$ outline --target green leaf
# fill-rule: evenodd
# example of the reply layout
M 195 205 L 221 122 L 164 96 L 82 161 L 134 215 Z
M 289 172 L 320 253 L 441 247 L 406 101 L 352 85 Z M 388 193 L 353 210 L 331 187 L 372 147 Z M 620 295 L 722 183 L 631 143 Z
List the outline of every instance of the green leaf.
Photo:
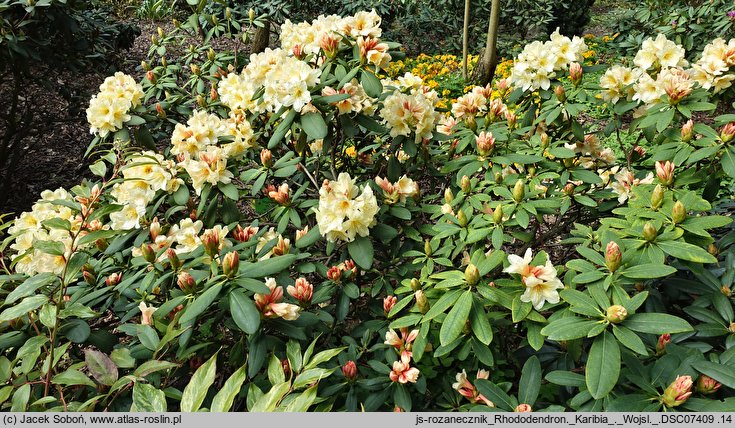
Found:
M 659 334 L 688 332 L 693 330 L 692 326 L 686 321 L 678 317 L 672 315 L 660 313 L 638 313 L 630 316 L 621 324 L 631 330 L 644 333 Z
M 226 184 L 222 183 L 218 183 L 217 186 L 220 191 L 228 198 L 235 201 L 239 200 L 239 189 L 232 183 L 228 183 Z
M 340 354 L 345 348 L 341 346 L 340 348 L 330 349 L 322 351 L 318 353 L 305 362 L 304 370 L 312 369 L 316 367 L 320 364 L 330 360 Z
M 290 381 L 286 381 L 279 384 L 275 385 L 265 394 L 256 401 L 250 410 L 250 412 L 270 412 L 274 410 L 280 401 L 289 391 L 291 386 Z
M 186 306 L 186 308 L 183 314 L 179 320 L 179 325 L 184 325 L 191 321 L 208 309 L 211 304 L 215 301 L 222 289 L 222 284 L 213 284 L 190 304 Z
M 135 366 L 135 359 L 131 355 L 131 351 L 127 348 L 118 348 L 111 351 L 110 358 L 118 368 L 131 368 Z
M 317 397 L 317 389 L 318 385 L 314 385 L 306 390 L 291 401 L 289 403 L 285 410 L 287 412 L 306 412 L 312 404 L 313 404 Z
M 490 344 L 493 338 L 493 332 L 486 312 L 482 305 L 475 300 L 472 306 L 472 310 L 470 314 L 471 327 L 476 337 L 486 346 Z
M 440 330 L 440 342 L 442 346 L 447 345 L 455 340 L 461 333 L 468 318 L 472 306 L 473 296 L 471 291 L 467 290 L 459 298 L 444 320 Z
M 620 343 L 638 354 L 646 356 L 648 353 L 645 345 L 641 339 L 633 332 L 629 329 L 621 325 L 613 325 L 613 333 Z
M 693 363 L 692 366 L 698 371 L 712 378 L 726 386 L 735 389 L 735 367 L 702 360 Z
M 246 366 L 244 365 L 233 373 L 213 398 L 212 404 L 210 410 L 212 412 L 226 412 L 230 410 L 234 400 L 240 391 L 243 384 L 247 377 L 247 373 Z
M 185 388 L 181 400 L 181 412 L 195 412 L 199 409 L 205 398 L 208 390 L 215 380 L 216 372 L 216 361 L 219 350 L 206 362 L 196 370 L 189 383 Z
M 178 367 L 178 365 L 167 361 L 157 360 L 150 360 L 142 364 L 134 370 L 133 375 L 140 377 L 144 377 L 152 373 L 160 371 Z
M 90 171 L 96 176 L 103 177 L 106 175 L 107 169 L 106 163 L 101 160 L 89 166 Z
M 422 323 L 430 320 L 441 314 L 455 303 L 460 296 L 462 290 L 454 290 L 444 294 L 432 305 L 427 313 L 423 316 Z
M 593 398 L 600 399 L 606 396 L 615 386 L 619 377 L 620 371 L 620 350 L 617 342 L 611 333 L 606 331 L 595 339 L 590 349 L 585 370 L 585 378 L 587 387 Z
M 717 263 L 717 259 L 702 248 L 682 241 L 662 241 L 655 244 L 666 253 L 676 258 L 702 264 L 707 263 Z
M 368 237 L 358 237 L 353 241 L 348 244 L 348 252 L 357 265 L 363 269 L 368 270 L 372 268 L 373 259 L 374 255 L 374 251 L 372 243 Z
M 148 349 L 152 351 L 157 350 L 160 340 L 157 332 L 149 325 L 137 325 L 136 328 L 137 332 L 137 336 L 142 345 Z
M 572 316 L 558 319 L 555 320 L 546 326 L 541 330 L 541 334 L 546 335 L 548 339 L 557 341 L 564 340 L 569 340 L 586 337 L 590 330 L 591 330 L 600 323 L 599 322 Z
M 85 361 L 92 377 L 100 383 L 104 385 L 111 386 L 118 378 L 118 369 L 114 362 L 104 353 L 91 349 L 87 349 L 85 352 Z
M 6 322 L 21 317 L 45 304 L 49 299 L 44 295 L 35 295 L 33 296 L 27 297 L 21 301 L 18 305 L 8 308 L 1 313 L 0 314 L 0 322 Z
M 290 109 L 274 131 L 268 142 L 268 148 L 272 149 L 278 146 L 282 141 L 289 130 L 295 119 L 298 114 L 294 109 Z
M 294 391 L 299 389 L 312 384 L 331 375 L 336 369 L 313 368 L 304 371 L 297 376 L 294 381 L 293 387 Z
M 575 312 L 593 317 L 601 316 L 601 312 L 594 300 L 586 293 L 572 289 L 566 289 L 560 292 L 560 297 L 571 305 L 571 310 Z
M 21 284 L 8 294 L 4 301 L 4 305 L 9 305 L 21 298 L 29 296 L 35 293 L 36 290 L 41 287 L 51 283 L 56 279 L 56 275 L 49 273 L 41 273 L 27 279 Z
M 361 76 L 361 80 L 360 82 L 364 89 L 366 94 L 373 98 L 379 98 L 383 91 L 383 87 L 379 79 L 371 72 L 363 69 Z
M 520 403 L 525 403 L 530 405 L 534 404 L 540 391 L 542 370 L 538 358 L 534 355 L 527 360 L 522 369 L 519 385 L 518 399 Z
M 622 270 L 622 274 L 628 278 L 637 279 L 647 279 L 664 277 L 674 273 L 678 270 L 671 266 L 653 263 L 648 264 L 643 264 L 627 267 Z
M 500 388 L 491 381 L 484 379 L 476 379 L 475 385 L 480 393 L 495 404 L 496 407 L 503 410 L 510 411 L 514 410 L 515 406 L 512 402 L 511 398 Z
M 564 386 L 581 387 L 585 386 L 585 377 L 580 374 L 572 372 L 560 370 L 556 370 L 548 373 L 545 377 L 545 379 L 554 384 Z
M 310 228 L 308 232 L 294 243 L 295 247 L 300 249 L 308 247 L 318 241 L 321 237 L 320 231 L 318 225 L 313 226 L 315 227 Z
M 268 259 L 259 261 L 256 263 L 240 263 L 239 274 L 247 278 L 261 278 L 279 273 L 293 265 L 297 258 L 296 254 L 285 254 L 281 256 L 273 257 Z
M 167 412 L 167 407 L 165 393 L 151 385 L 139 382 L 135 382 L 132 394 L 133 402 L 130 409 L 130 412 Z
M 240 291 L 236 290 L 231 292 L 229 297 L 230 311 L 235 322 L 240 329 L 249 334 L 253 334 L 258 331 L 260 324 L 260 313 L 255 305 L 253 300 Z
M 52 378 L 52 383 L 62 385 L 68 386 L 77 385 L 84 385 L 94 387 L 97 385 L 85 375 L 77 370 L 70 369 L 58 374 Z
M 322 139 L 327 136 L 328 128 L 326 123 L 321 113 L 317 112 L 310 112 L 301 116 L 301 126 L 311 140 Z
M 59 256 L 63 256 L 65 251 L 64 243 L 58 241 L 54 241 L 34 240 L 33 243 L 33 248 L 37 250 L 47 254 Z

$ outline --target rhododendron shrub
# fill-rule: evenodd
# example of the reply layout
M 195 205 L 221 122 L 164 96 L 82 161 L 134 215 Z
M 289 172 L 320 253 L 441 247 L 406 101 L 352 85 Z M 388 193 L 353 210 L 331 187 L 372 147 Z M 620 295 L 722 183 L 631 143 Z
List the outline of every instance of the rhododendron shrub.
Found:
M 245 65 L 210 66 L 227 56 L 210 55 L 209 95 L 168 114 L 148 73 L 140 87 L 131 76 L 117 75 L 105 82 L 88 109 L 96 177 L 69 190 L 45 191 L 38 202 L 9 225 L 5 247 L 0 372 L 5 382 L 0 395 L 12 410 L 254 411 L 359 410 L 471 410 L 535 411 L 734 410 L 735 330 L 730 287 L 735 269 L 729 216 L 717 215 L 718 204 L 732 195 L 724 184 L 735 177 L 734 116 L 711 113 L 732 101 L 722 79 L 709 86 L 683 58 L 682 49 L 664 38 L 646 41 L 631 70 L 615 64 L 597 81 L 585 79 L 584 42 L 553 33 L 549 42 L 530 44 L 516 60 L 511 76 L 492 87 L 476 87 L 442 110 L 439 95 L 413 74 L 380 80 L 398 45 L 381 39 L 380 17 L 372 11 L 348 17 L 322 16 L 310 23 L 284 23 L 279 46 L 251 56 Z M 589 103 L 599 103 L 609 117 L 602 128 L 581 119 Z M 611 137 L 626 126 L 640 131 L 646 150 Z M 720 80 L 732 70 L 712 71 Z

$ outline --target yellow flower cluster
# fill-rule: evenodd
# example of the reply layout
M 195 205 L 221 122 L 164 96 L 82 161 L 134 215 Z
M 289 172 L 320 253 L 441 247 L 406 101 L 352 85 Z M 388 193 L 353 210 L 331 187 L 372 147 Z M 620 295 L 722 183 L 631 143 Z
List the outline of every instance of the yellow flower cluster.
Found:
M 326 236 L 327 240 L 333 242 L 340 240 L 349 242 L 354 240 L 356 236 L 368 236 L 370 227 L 376 223 L 375 216 L 378 211 L 377 201 L 369 185 L 365 185 L 361 194 L 354 180 L 346 173 L 340 173 L 337 180 L 325 181 L 320 191 L 319 204 L 316 214 L 316 219 L 322 236 Z
M 107 77 L 100 87 L 100 92 L 92 97 L 88 108 L 86 112 L 87 120 L 90 125 L 90 132 L 103 137 L 122 128 L 124 122 L 130 120 L 129 110 L 139 105 L 143 96 L 143 87 L 131 77 L 121 72 L 117 72 L 114 76 Z

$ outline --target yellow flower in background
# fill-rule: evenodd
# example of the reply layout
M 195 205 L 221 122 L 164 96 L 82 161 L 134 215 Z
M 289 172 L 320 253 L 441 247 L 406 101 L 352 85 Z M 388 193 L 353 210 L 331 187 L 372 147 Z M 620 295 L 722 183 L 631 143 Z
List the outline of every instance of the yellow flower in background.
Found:
M 344 150 L 344 153 L 348 156 L 352 158 L 354 158 L 357 156 L 357 152 L 355 147 L 354 146 L 350 146 Z

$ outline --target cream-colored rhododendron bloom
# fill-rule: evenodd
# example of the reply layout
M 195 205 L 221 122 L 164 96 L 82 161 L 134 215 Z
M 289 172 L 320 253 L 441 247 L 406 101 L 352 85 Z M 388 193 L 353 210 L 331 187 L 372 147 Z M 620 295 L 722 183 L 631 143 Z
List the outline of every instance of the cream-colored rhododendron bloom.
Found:
M 716 38 L 706 46 L 703 50 L 701 58 L 696 62 L 688 72 L 697 83 L 703 88 L 708 90 L 712 89 L 714 94 L 730 87 L 735 79 L 735 44 L 735 37 L 726 42 L 723 38 Z
M 653 173 L 649 172 L 645 178 L 641 179 L 635 178 L 634 174 L 626 168 L 622 168 L 620 171 L 614 174 L 615 181 L 610 186 L 615 193 L 618 194 L 618 199 L 619 203 L 624 203 L 630 196 L 633 187 L 642 184 L 653 184 Z
M 325 180 L 320 191 L 319 205 L 316 210 L 316 220 L 319 225 L 321 235 L 326 237 L 328 241 L 353 241 L 356 236 L 368 236 L 369 230 L 376 222 L 375 216 L 379 209 L 376 199 L 370 186 L 366 185 L 361 193 L 354 180 L 346 173 L 340 173 L 337 179 L 332 181 Z
M 637 53 L 633 61 L 636 66 L 644 70 L 674 67 L 686 67 L 688 63 L 685 58 L 685 51 L 683 47 L 667 39 L 665 35 L 660 34 L 654 39 L 649 37 L 643 41 L 641 48 Z
M 527 44 L 515 60 L 509 81 L 515 86 L 527 90 L 549 89 L 552 79 L 557 77 L 557 72 L 567 69 L 572 62 L 583 62 L 583 55 L 588 49 L 583 39 L 575 36 L 571 39 L 566 36 L 561 35 L 558 29 L 550 35 L 550 40 L 545 42 L 537 41 Z
M 526 291 L 521 295 L 520 300 L 524 302 L 530 302 L 536 310 L 541 310 L 545 302 L 554 303 L 559 303 L 559 295 L 557 290 L 565 288 L 563 284 L 557 277 L 557 272 L 550 260 L 547 258 L 546 263 L 542 266 L 535 266 L 531 265 L 533 258 L 532 250 L 529 247 L 523 257 L 511 254 L 507 256 L 510 265 L 503 271 L 507 273 L 520 274 L 522 283 L 526 286 Z
M 70 203 L 74 199 L 63 187 L 54 191 L 46 190 L 41 193 L 41 198 L 32 207 L 31 211 L 22 213 L 15 220 L 7 232 L 15 238 L 9 247 L 16 253 L 10 256 L 17 272 L 29 275 L 47 272 L 57 274 L 62 273 L 71 254 L 73 244 L 70 231 L 42 225 L 45 220 L 60 219 L 69 221 L 71 226 L 71 232 L 79 232 L 81 225 L 81 220 L 75 211 L 68 207 L 54 202 L 55 201 Z M 33 247 L 34 241 L 53 241 L 61 243 L 64 249 L 64 255 L 53 255 L 38 250 Z M 77 249 L 82 249 L 94 243 L 90 243 Z
M 153 324 L 153 315 L 158 308 L 152 306 L 148 306 L 144 301 L 139 304 L 139 309 L 141 312 L 141 325 L 149 325 Z
M 388 125 L 390 129 L 390 136 L 395 137 L 400 135 L 408 136 L 414 133 L 416 141 L 426 138 L 431 138 L 437 121 L 439 116 L 435 111 L 433 103 L 422 93 L 406 94 L 399 91 L 396 91 L 387 97 L 381 110 L 380 115 Z
M 205 111 L 194 111 L 191 116 L 187 121 L 186 125 L 180 124 L 176 125 L 171 138 L 172 147 L 170 152 L 174 155 L 183 155 L 188 158 L 191 157 L 196 157 L 199 152 L 205 150 L 208 146 L 217 144 L 219 137 L 226 135 L 227 127 L 223 120 L 216 115 L 208 113 Z
M 352 17 L 344 18 L 337 15 L 320 16 L 310 23 L 304 22 L 295 24 L 287 19 L 281 26 L 280 40 L 282 49 L 292 54 L 298 49 L 305 55 L 318 54 L 321 48 L 320 43 L 326 36 L 333 38 L 337 44 L 341 41 L 344 28 Z
M 607 70 L 600 80 L 600 85 L 603 90 L 600 95 L 606 102 L 616 103 L 621 99 L 627 100 L 632 98 L 636 91 L 632 86 L 637 80 L 640 74 L 640 70 L 634 70 L 623 66 L 615 65 Z
M 87 120 L 90 125 L 90 132 L 103 137 L 122 128 L 124 122 L 130 120 L 129 109 L 139 106 L 144 93 L 141 85 L 136 82 L 133 78 L 121 72 L 117 72 L 112 76 L 107 77 L 100 87 L 100 92 L 92 97 L 88 108 L 86 112 Z
M 223 148 L 216 146 L 208 146 L 206 150 L 198 153 L 199 160 L 192 159 L 188 159 L 181 163 L 181 165 L 189 175 L 192 181 L 192 185 L 197 195 L 200 195 L 205 184 L 208 183 L 214 186 L 220 183 L 226 184 L 230 183 L 234 175 L 231 171 L 227 170 L 227 154 Z
M 282 303 L 283 293 L 283 288 L 278 286 L 274 278 L 265 278 L 265 284 L 270 290 L 270 294 L 259 294 L 257 292 L 254 296 L 256 306 L 265 318 L 282 318 L 286 320 L 294 320 L 298 319 L 302 308 L 294 304 Z

